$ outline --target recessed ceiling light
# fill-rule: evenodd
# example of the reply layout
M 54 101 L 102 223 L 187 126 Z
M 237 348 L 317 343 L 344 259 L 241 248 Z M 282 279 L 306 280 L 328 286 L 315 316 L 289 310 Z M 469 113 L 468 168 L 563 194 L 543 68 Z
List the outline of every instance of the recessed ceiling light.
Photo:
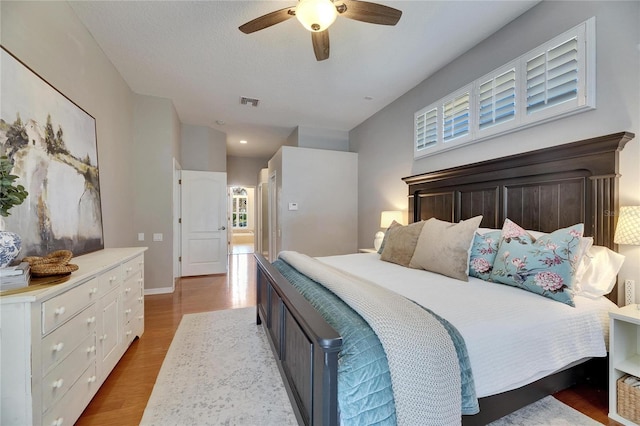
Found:
M 227 123 L 224 122 L 226 121 L 220 120 L 216 120 L 215 124 L 216 122 L 216 124 L 221 126 Z
M 373 100 L 373 97 L 369 96 L 365 96 L 364 99 L 367 100 Z
M 245 140 L 240 140 L 240 144 L 247 144 L 247 141 Z

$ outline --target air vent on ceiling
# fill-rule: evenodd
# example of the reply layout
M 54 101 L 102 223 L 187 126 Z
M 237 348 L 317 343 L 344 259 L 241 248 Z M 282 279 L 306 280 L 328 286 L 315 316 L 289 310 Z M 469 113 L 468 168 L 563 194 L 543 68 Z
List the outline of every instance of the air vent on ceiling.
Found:
M 243 105 L 251 104 L 253 107 L 257 107 L 259 102 L 259 100 L 254 98 L 250 98 L 242 96 L 240 99 L 240 103 Z

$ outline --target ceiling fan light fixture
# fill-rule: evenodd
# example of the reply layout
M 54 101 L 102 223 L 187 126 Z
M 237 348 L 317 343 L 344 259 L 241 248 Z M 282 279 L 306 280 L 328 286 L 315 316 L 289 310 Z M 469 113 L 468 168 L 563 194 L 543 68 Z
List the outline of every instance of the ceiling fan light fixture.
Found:
M 295 15 L 302 25 L 308 30 L 312 32 L 318 32 L 326 30 L 335 20 L 338 14 L 335 6 L 331 0 L 300 0 L 300 1 L 295 10 Z

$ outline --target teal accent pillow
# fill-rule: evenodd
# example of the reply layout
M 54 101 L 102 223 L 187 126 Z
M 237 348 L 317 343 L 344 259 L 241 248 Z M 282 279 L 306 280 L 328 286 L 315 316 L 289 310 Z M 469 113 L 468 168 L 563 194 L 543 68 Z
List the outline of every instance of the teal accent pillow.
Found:
M 498 250 L 501 234 L 501 230 L 496 230 L 482 234 L 482 235 L 476 232 L 472 245 L 470 254 L 469 275 L 475 277 L 488 281 L 489 279 Z
M 545 235 L 536 240 L 525 230 L 510 220 L 506 218 L 502 231 L 499 247 L 490 276 L 492 281 L 517 287 L 549 298 L 571 306 L 575 306 L 573 300 L 573 282 L 579 260 L 580 248 L 580 240 L 583 234 L 583 223 L 564 228 Z

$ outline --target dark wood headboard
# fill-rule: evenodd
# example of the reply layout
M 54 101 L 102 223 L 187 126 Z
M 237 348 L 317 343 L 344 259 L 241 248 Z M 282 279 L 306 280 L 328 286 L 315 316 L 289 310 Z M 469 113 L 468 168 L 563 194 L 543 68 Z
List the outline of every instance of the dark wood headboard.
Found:
M 618 206 L 619 153 L 628 141 L 634 138 L 634 133 L 623 132 L 495 159 L 403 178 L 409 187 L 409 221 L 414 222 L 433 217 L 455 222 L 479 215 L 483 215 L 481 227 L 500 229 L 506 217 L 527 229 L 546 232 L 580 223 L 585 224 L 585 235 L 594 237 L 594 244 L 615 249 L 613 240 Z M 614 289 L 611 294 L 612 300 L 616 301 L 618 292 Z

